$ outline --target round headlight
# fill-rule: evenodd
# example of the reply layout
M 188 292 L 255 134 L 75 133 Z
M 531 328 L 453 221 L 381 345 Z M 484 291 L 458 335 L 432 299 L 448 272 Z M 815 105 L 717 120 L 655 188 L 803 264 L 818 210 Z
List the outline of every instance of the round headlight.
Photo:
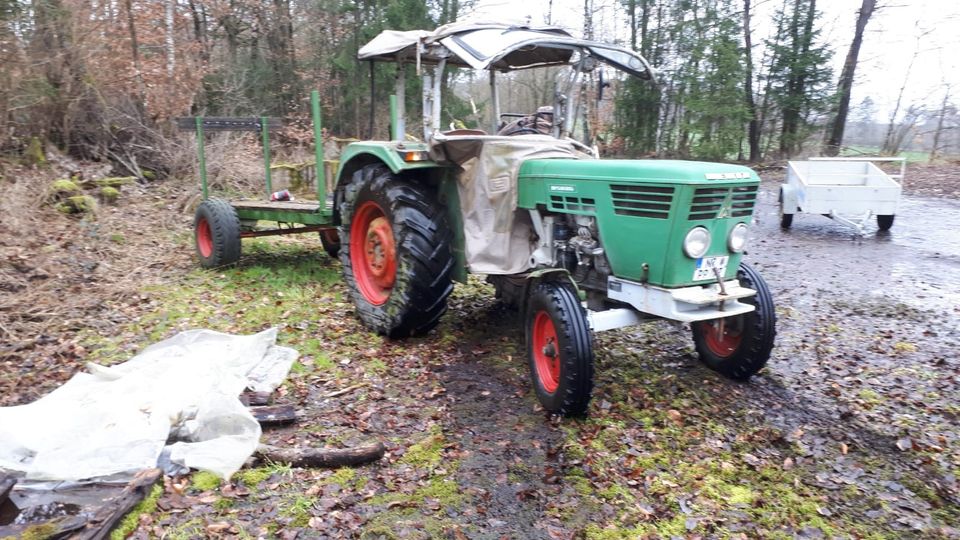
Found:
M 683 247 L 685 254 L 690 257 L 696 259 L 701 258 L 706 253 L 710 246 L 711 240 L 710 232 L 705 227 L 695 227 L 688 232 L 684 238 Z
M 743 251 L 747 240 L 747 226 L 743 223 L 739 223 L 730 231 L 728 239 L 728 248 L 735 253 L 739 253 Z

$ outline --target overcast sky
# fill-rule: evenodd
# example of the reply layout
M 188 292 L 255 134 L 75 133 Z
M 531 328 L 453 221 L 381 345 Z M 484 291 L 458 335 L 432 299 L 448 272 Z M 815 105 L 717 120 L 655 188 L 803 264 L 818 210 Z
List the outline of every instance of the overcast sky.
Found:
M 960 0 L 878 0 L 879 7 L 867 27 L 851 103 L 855 107 L 868 95 L 877 104 L 879 121 L 892 110 L 900 88 L 907 79 L 908 69 L 918 45 L 917 37 L 922 35 L 917 56 L 910 71 L 902 107 L 922 102 L 932 109 L 938 109 L 947 84 L 952 84 L 952 94 L 960 95 Z M 833 47 L 835 71 L 838 75 L 851 40 L 856 15 L 861 0 L 819 0 L 818 6 L 823 13 L 823 37 Z M 471 16 L 504 20 L 524 20 L 528 15 L 533 23 L 543 23 L 550 6 L 551 0 L 479 0 Z M 607 5 L 595 14 L 595 25 L 606 29 L 607 35 L 626 41 L 625 13 L 616 0 L 593 0 L 596 6 Z M 552 0 L 553 23 L 565 27 L 578 36 L 582 35 L 583 15 L 583 0 Z M 782 3 L 778 0 L 757 0 L 755 4 L 755 41 L 770 31 L 769 15 Z

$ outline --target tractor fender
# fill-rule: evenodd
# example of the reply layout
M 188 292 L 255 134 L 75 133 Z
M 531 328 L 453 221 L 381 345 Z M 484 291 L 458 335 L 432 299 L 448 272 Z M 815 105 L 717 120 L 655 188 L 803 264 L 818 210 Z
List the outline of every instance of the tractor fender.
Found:
M 779 202 L 781 203 L 781 207 L 784 214 L 793 214 L 797 212 L 799 208 L 798 205 L 798 196 L 797 189 L 789 184 L 785 184 L 780 187 Z
M 423 143 L 377 142 L 356 142 L 347 146 L 341 156 L 334 193 L 334 224 L 340 225 L 339 207 L 343 199 L 345 186 L 351 182 L 355 173 L 366 166 L 380 164 L 388 168 L 395 174 L 424 169 L 435 169 L 442 166 L 432 160 L 414 161 L 410 162 L 403 160 L 403 151 L 426 152 L 428 148 Z
M 575 294 L 579 297 L 579 288 L 573 277 L 567 269 L 563 268 L 545 268 L 531 272 L 525 276 L 523 295 L 523 300 L 521 311 L 522 320 L 526 320 L 527 299 L 531 290 L 540 282 L 568 282 L 572 288 Z

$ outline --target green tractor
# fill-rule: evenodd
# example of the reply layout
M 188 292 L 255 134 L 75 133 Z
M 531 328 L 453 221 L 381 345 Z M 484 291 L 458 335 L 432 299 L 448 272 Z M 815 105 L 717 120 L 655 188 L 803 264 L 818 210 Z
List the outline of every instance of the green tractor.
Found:
M 654 318 L 690 323 L 698 356 L 709 367 L 733 379 L 747 379 L 765 366 L 776 336 L 773 297 L 759 273 L 741 261 L 758 193 L 759 179 L 749 168 L 730 164 L 661 160 L 600 160 L 595 149 L 572 139 L 583 75 L 604 65 L 635 77 L 654 80 L 654 71 L 643 57 L 618 46 L 576 39 L 560 28 L 459 23 L 433 31 L 383 32 L 359 50 L 360 60 L 394 62 L 397 66 L 395 98 L 391 98 L 391 141 L 364 141 L 348 145 L 342 155 L 328 220 L 339 229 L 339 258 L 358 316 L 369 328 L 392 338 L 426 334 L 439 323 L 455 281 L 465 282 L 469 273 L 485 275 L 503 301 L 519 308 L 525 325 L 526 349 L 533 387 L 542 406 L 551 413 L 579 416 L 587 411 L 593 384 L 593 333 L 631 325 Z M 494 118 L 488 130 L 440 130 L 440 82 L 448 66 L 488 70 Z M 549 66 L 570 66 L 567 76 L 559 77 L 553 105 L 518 114 L 500 113 L 497 73 Z M 403 104 L 407 69 L 416 69 L 423 79 L 422 141 L 407 141 Z

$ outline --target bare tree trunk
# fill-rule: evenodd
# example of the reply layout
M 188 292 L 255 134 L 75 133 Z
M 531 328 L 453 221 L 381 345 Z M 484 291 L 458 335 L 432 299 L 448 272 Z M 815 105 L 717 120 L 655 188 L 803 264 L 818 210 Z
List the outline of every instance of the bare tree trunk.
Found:
M 845 126 L 848 114 L 852 87 L 865 28 L 875 8 L 876 0 L 863 0 L 856 23 L 854 38 L 848 51 L 838 84 L 838 94 L 839 100 L 834 117 L 832 121 L 824 147 L 824 153 L 828 156 L 837 156 L 842 144 Z
M 195 0 L 189 0 L 188 3 L 193 21 L 194 33 L 194 38 L 200 47 L 200 58 L 205 62 L 209 60 L 209 49 L 207 31 L 207 22 L 205 9 L 203 4 L 197 5 Z
M 920 43 L 922 39 L 928 32 L 923 32 L 917 38 L 917 44 L 910 62 L 904 76 L 902 84 L 899 90 L 897 99 L 889 121 L 881 153 L 892 155 L 896 152 L 899 145 L 894 143 L 897 136 L 896 129 L 897 128 L 896 119 L 899 113 L 904 93 L 910 79 L 912 68 L 920 51 Z
M 932 163 L 938 156 L 938 151 L 944 127 L 944 123 L 949 101 L 951 85 L 947 84 L 938 117 L 937 125 L 933 139 L 932 148 L 929 157 L 929 162 Z
M 761 160 L 760 143 L 760 124 L 753 91 L 753 80 L 752 39 L 750 11 L 751 0 L 744 0 L 744 16 L 743 20 L 745 47 L 745 101 L 749 117 L 748 137 L 749 145 L 749 160 L 752 164 Z
M 134 68 L 134 74 L 137 86 L 139 101 L 138 106 L 142 108 L 145 102 L 146 95 L 139 53 L 139 45 L 137 37 L 134 17 L 131 0 L 125 0 L 125 7 L 127 14 L 127 22 L 130 39 L 131 51 Z
M 172 79 L 175 71 L 175 58 L 174 35 L 175 26 L 174 22 L 175 6 L 175 0 L 166 0 L 165 21 L 166 30 L 165 41 L 165 45 L 167 57 L 167 74 L 168 78 Z
M 354 136 L 362 139 L 360 112 L 360 101 L 359 96 L 354 102 L 353 106 L 354 126 Z M 359 33 L 361 29 L 361 25 L 360 18 L 361 18 L 359 6 L 356 6 L 354 13 L 354 21 L 353 40 L 355 50 L 359 50 Z M 354 89 L 359 92 L 360 86 L 360 69 L 358 65 L 353 71 L 354 79 Z
M 584 19 L 583 36 L 585 40 L 592 40 L 594 35 L 593 22 L 593 4 L 592 0 L 584 0 L 583 7 L 583 15 Z

